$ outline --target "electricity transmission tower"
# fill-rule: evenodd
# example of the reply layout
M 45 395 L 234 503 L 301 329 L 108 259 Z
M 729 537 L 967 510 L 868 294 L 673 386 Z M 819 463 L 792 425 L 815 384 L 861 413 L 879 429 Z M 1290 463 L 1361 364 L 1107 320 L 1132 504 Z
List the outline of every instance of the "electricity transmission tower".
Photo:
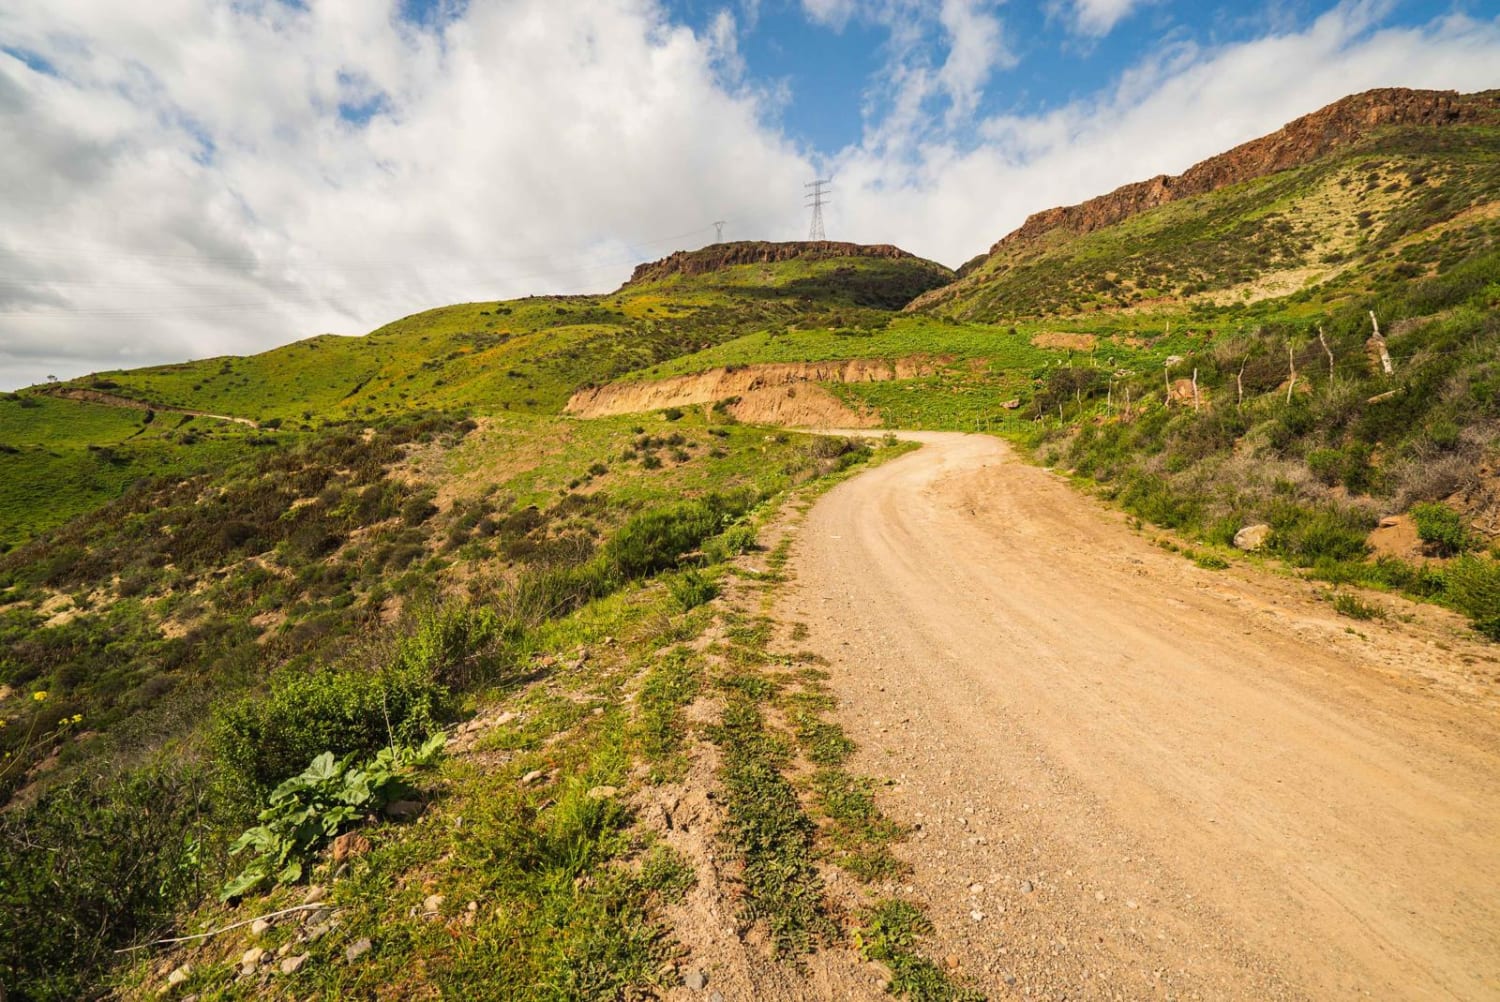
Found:
M 723 243 L 723 228 L 726 221 L 715 221 L 713 224 L 716 230 L 716 236 L 715 243 Z
M 803 186 L 813 190 L 806 194 L 807 203 L 812 209 L 811 223 L 809 233 L 809 240 L 826 240 L 823 218 L 822 208 L 829 200 L 825 191 L 826 186 L 831 186 L 831 179 L 819 179 Z

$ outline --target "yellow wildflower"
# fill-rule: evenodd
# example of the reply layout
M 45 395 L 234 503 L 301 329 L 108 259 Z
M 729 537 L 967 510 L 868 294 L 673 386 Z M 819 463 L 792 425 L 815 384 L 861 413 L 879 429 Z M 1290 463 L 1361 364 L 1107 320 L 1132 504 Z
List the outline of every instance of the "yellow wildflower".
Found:
M 47 700 L 49 693 L 45 690 L 39 690 L 34 692 L 32 697 L 34 701 L 40 702 Z

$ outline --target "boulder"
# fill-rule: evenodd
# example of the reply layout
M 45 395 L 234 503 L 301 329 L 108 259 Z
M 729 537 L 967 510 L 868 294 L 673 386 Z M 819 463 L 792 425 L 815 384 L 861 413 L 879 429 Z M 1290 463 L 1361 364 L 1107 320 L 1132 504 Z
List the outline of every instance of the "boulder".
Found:
M 1272 533 L 1271 527 L 1263 523 L 1246 526 L 1237 531 L 1233 539 L 1233 547 L 1245 551 L 1255 551 L 1260 549 L 1265 545 Z

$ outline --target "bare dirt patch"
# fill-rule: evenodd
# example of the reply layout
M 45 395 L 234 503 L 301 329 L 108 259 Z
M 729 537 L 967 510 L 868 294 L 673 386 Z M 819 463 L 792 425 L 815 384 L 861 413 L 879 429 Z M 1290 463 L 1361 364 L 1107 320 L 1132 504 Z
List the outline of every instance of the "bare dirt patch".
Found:
M 1044 331 L 1036 333 L 1031 339 L 1031 344 L 1036 347 L 1051 349 L 1080 350 L 1092 350 L 1098 342 L 1096 336 L 1091 334 L 1050 331 Z
M 586 418 L 730 401 L 726 409 L 739 420 L 756 423 L 814 427 L 873 427 L 879 419 L 872 413 L 854 411 L 818 384 L 874 382 L 913 378 L 933 372 L 939 360 L 924 358 L 910 358 L 893 362 L 876 358 L 810 363 L 777 363 L 712 369 L 701 373 L 652 381 L 627 381 L 581 390 L 570 399 L 565 411 Z

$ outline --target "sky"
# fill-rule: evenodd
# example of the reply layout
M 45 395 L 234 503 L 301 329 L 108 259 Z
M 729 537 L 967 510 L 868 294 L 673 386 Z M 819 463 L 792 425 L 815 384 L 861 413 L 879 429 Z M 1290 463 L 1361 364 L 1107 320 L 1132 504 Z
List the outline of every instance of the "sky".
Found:
M 444 303 L 615 289 L 637 263 L 713 242 L 719 220 L 725 239 L 800 240 L 808 230 L 804 183 L 831 178 L 828 238 L 891 244 L 956 267 L 1038 212 L 1161 173 L 1174 173 L 1348 94 L 1383 85 L 1472 90 L 1500 87 L 1500 13 L 1493 0 L 1277 0 L 1254 7 L 1175 0 L 216 0 L 0 0 L 0 390 L 103 370 L 258 351 L 320 333 L 360 334 L 399 317 Z

